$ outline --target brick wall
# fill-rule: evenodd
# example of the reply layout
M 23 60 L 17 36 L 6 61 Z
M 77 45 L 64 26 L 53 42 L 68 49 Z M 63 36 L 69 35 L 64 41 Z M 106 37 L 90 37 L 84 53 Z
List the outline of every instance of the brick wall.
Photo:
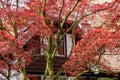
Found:
M 31 74 L 27 75 L 27 78 L 30 80 L 41 80 L 41 76 L 36 75 L 32 75 Z

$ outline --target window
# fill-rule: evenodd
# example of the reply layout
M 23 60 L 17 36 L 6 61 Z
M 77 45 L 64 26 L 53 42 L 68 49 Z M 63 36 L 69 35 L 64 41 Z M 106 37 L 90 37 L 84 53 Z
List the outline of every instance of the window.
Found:
M 66 35 L 61 41 L 61 42 L 58 48 L 56 56 L 66 57 Z
M 48 40 L 37 35 L 33 36 L 25 45 L 24 48 L 25 50 L 33 53 L 32 55 L 38 55 L 36 56 L 47 54 L 48 44 Z M 60 45 L 57 51 L 56 56 L 66 57 L 66 35 L 61 41 Z M 53 41 L 53 45 L 55 43 L 54 39 Z M 53 48 L 55 48 L 54 45 Z

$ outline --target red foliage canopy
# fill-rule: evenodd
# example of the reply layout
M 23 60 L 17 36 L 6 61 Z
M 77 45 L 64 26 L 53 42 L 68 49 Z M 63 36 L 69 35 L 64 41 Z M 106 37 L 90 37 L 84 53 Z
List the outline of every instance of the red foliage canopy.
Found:
M 118 50 L 120 49 L 113 49 L 119 47 L 119 39 L 120 41 L 119 33 L 118 35 L 120 28 L 119 30 L 120 24 L 119 25 L 120 17 L 120 1 L 115 0 L 117 1 L 115 2 L 106 3 L 103 5 L 99 4 L 95 4 L 93 3 L 85 8 L 83 9 L 85 9 L 83 15 L 84 18 L 82 20 L 80 25 L 78 26 L 81 28 L 83 28 L 83 30 L 85 33 L 82 38 L 72 49 L 72 54 L 68 61 L 62 66 L 65 68 L 65 72 L 70 73 L 72 75 L 76 75 L 81 72 L 87 69 L 89 69 L 93 67 L 93 66 L 97 66 L 101 68 L 105 69 L 109 71 L 113 71 L 111 67 L 107 65 L 100 61 L 101 57 L 101 55 L 104 55 L 107 51 L 113 54 L 120 51 Z M 100 11 L 102 6 L 102 8 L 106 8 L 109 5 L 111 5 L 112 4 L 110 3 L 115 4 L 105 10 L 99 12 L 99 9 Z M 84 17 L 85 13 L 84 15 L 85 11 L 84 13 L 85 10 L 88 14 L 92 12 L 93 12 L 92 14 Z M 110 62 L 105 59 L 102 60 L 109 64 L 109 63 Z M 76 30 L 77 34 L 79 33 Z M 98 11 L 94 13 L 95 12 L 93 11 Z M 93 7 L 94 6 L 96 7 Z M 98 29 L 95 29 L 96 28 Z
M 0 48 L 1 46 L 0 51 L 1 52 L 0 59 L 0 64 L 4 66 L 0 66 L 1 70 L 2 70 L 7 67 L 6 60 L 12 65 L 12 64 L 16 64 L 17 67 L 22 62 L 26 64 L 27 61 L 29 61 L 29 57 L 28 53 L 23 50 L 22 48 L 25 43 L 32 37 L 36 34 L 46 36 L 47 34 L 51 34 L 51 32 L 54 28 L 54 23 L 57 19 L 61 24 L 65 22 L 67 23 L 71 23 L 71 25 L 74 21 L 78 21 L 79 24 L 82 19 L 84 21 L 80 24 L 84 27 L 92 27 L 90 22 L 88 22 L 92 19 L 97 20 L 93 17 L 98 15 L 101 17 L 102 15 L 106 22 L 108 19 L 111 20 L 106 23 L 110 25 L 113 24 L 112 22 L 120 21 L 119 20 L 120 5 L 119 7 L 120 0 L 114 0 L 111 2 L 107 2 L 103 4 L 93 3 L 97 0 L 46 0 L 46 2 L 43 1 L 45 0 L 29 0 L 28 2 L 23 0 L 21 1 L 24 1 L 19 4 L 13 4 L 12 1 L 14 0 L 0 0 L 0 25 L 0 29 L 4 31 L 0 31 Z M 101 53 L 98 51 L 101 51 L 105 49 L 110 49 L 116 46 L 116 43 L 119 38 L 120 37 L 116 36 L 118 34 L 114 34 L 102 29 L 98 30 L 95 30 L 91 31 L 84 35 L 82 40 L 79 42 L 77 44 L 73 49 L 73 53 L 69 60 L 64 66 L 66 68 L 72 62 L 74 66 L 73 66 L 68 70 L 65 71 L 75 74 L 76 74 L 78 70 L 82 71 L 85 67 L 89 67 L 86 64 L 86 62 L 91 64 L 95 63 L 95 56 L 99 55 Z M 98 12 L 107 9 L 107 8 L 111 8 L 107 11 L 107 14 L 100 13 L 96 13 Z M 77 63 L 81 62 L 77 66 L 76 62 L 75 63 L 72 61 L 75 61 L 78 60 Z M 61 13 L 60 11 L 62 4 L 64 4 Z M 116 10 L 112 14 L 110 11 L 110 10 Z M 113 17 L 107 17 L 108 15 L 111 16 L 111 13 Z M 115 7 L 111 6 L 115 3 Z M 25 6 L 20 6 L 20 4 L 25 4 L 23 5 Z M 46 21 L 48 25 L 46 25 L 44 21 Z M 60 24 L 56 27 L 60 28 Z M 92 16 L 88 17 L 86 17 L 90 15 L 93 14 Z M 14 63 L 17 59 L 18 62 Z M 80 67 L 78 69 L 78 66 L 82 66 Z M 114 25 L 116 26 L 116 22 Z M 80 58 L 84 57 L 84 59 Z M 115 13 L 115 12 L 119 12 L 117 13 Z M 118 23 L 117 26 L 119 26 Z M 65 27 L 65 25 L 62 26 Z M 108 6 L 111 5 L 110 7 Z M 115 26 L 110 26 L 113 27 Z M 107 42 L 105 41 L 108 40 Z M 89 60 L 90 62 L 87 61 Z
M 0 72 L 3 76 L 8 77 L 9 77 L 11 71 L 13 70 L 17 71 L 22 68 L 30 62 L 30 53 L 25 51 L 24 51 L 23 47 L 24 45 L 33 35 L 38 34 L 44 36 L 51 32 L 50 31 L 48 27 L 43 23 L 43 17 L 38 14 L 34 12 L 30 12 L 26 11 L 26 8 L 21 8 L 23 7 L 17 8 L 16 9 L 16 5 L 13 4 L 14 2 L 6 0 L 2 1 L 2 0 L 0 2 L 0 66 Z
M 110 32 L 107 30 L 99 29 L 96 29 L 92 30 L 88 32 L 84 35 L 83 35 L 82 39 L 78 42 L 77 43 L 72 49 L 72 54 L 68 61 L 64 64 L 65 72 L 70 73 L 72 75 L 76 75 L 81 72 L 87 69 L 89 69 L 94 66 L 97 66 L 101 68 L 105 69 L 109 71 L 114 71 L 112 70 L 111 70 L 110 66 L 107 66 L 103 63 L 107 62 L 107 63 L 109 62 L 105 60 L 105 58 L 103 62 L 100 62 L 101 56 L 105 54 L 105 52 L 110 52 L 111 54 L 115 54 L 114 49 L 118 47 L 120 47 L 119 40 L 120 42 L 120 38 L 119 34 Z
M 0 72 L 5 73 L 3 74 L 7 74 L 9 73 L 5 70 L 10 68 L 8 68 L 10 65 L 11 69 L 12 70 L 18 70 L 23 67 L 24 67 L 25 64 L 29 64 L 28 63 L 30 60 L 30 56 L 28 52 L 25 52 L 21 46 L 20 40 L 19 42 L 13 35 L 11 35 L 7 32 L 3 30 L 4 31 L 0 31 L 0 64 L 3 66 L 0 66 Z

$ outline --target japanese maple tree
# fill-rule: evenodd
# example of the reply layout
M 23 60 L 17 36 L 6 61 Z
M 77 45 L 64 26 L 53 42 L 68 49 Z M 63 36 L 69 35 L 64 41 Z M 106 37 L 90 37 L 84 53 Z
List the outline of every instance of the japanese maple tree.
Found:
M 75 27 L 79 26 L 78 25 L 78 24 L 82 26 L 81 28 L 84 28 L 81 30 L 87 30 L 86 28 L 88 28 L 88 30 L 92 29 L 94 29 L 94 27 L 92 27 L 95 22 L 94 23 L 90 20 L 93 19 L 93 21 L 97 21 L 96 18 L 98 15 L 102 20 L 102 16 L 106 21 L 108 19 L 106 18 L 109 14 L 110 9 L 116 10 L 116 8 L 117 8 L 119 12 L 119 1 L 117 0 L 109 2 L 106 2 L 102 4 L 96 3 L 95 4 L 95 0 L 87 1 L 89 0 L 55 0 L 57 1 L 51 0 L 41 0 L 36 1 L 33 1 L 33 3 L 29 3 L 32 5 L 28 5 L 28 11 L 34 11 L 45 18 L 44 21 L 45 24 L 52 30 L 54 30 L 55 27 L 57 27 L 56 31 L 55 31 L 57 35 L 57 38 L 55 39 L 56 43 L 57 44 L 53 45 L 52 40 L 53 40 L 52 35 L 48 35 L 48 49 L 46 55 L 47 53 L 47 57 L 46 70 L 43 78 L 44 79 L 48 73 L 49 75 L 51 80 L 58 77 L 54 77 L 53 58 L 54 60 L 55 55 L 60 43 L 62 38 L 66 35 L 67 32 L 72 31 L 74 32 Z M 69 26 L 65 32 L 61 31 L 65 28 L 65 23 L 68 23 L 72 25 L 70 26 Z M 97 25 L 97 27 L 99 27 L 101 26 L 108 29 L 107 26 L 109 26 L 105 24 L 105 26 L 101 25 Z M 53 23 L 57 21 L 57 25 L 56 25 Z M 108 14 L 104 14 L 105 11 Z M 114 14 L 116 15 L 120 14 L 118 13 Z M 54 46 L 55 46 L 55 48 L 51 48 Z M 84 61 L 80 61 L 83 62 L 84 64 Z M 110 27 L 113 28 L 113 26 Z M 115 22 L 114 24 L 116 24 Z M 66 66 L 65 68 L 67 68 Z M 88 47 L 89 49 L 89 46 Z M 68 64 L 69 66 L 69 63 Z M 59 72 L 58 73 L 59 75 Z
M 3 76 L 9 80 L 12 75 L 12 72 L 15 71 L 21 71 L 19 72 L 23 73 L 25 67 L 30 61 L 30 56 L 31 54 L 23 49 L 24 44 L 34 35 L 36 34 L 43 33 L 42 35 L 45 35 L 51 31 L 45 26 L 44 27 L 43 21 L 42 23 L 43 18 L 39 16 L 34 13 L 29 13 L 24 11 L 24 8 L 20 7 L 18 7 L 19 3 L 18 0 L 16 0 L 16 3 L 18 4 L 14 4 L 14 2 L 6 0 L 0 0 L 0 37 L 0 66 L 0 72 Z M 30 32 L 28 31 L 33 30 Z M 41 27 L 38 26 L 41 25 Z M 25 76 L 24 74 L 23 76 Z M 44 33 L 45 32 L 47 33 Z
M 16 0 L 0 0 L 0 13 L 1 11 L 0 18 L 0 24 L 1 34 L 3 38 L 4 38 L 5 35 L 9 35 L 10 37 L 7 37 L 7 39 L 2 39 L 0 44 L 1 46 L 0 47 L 8 46 L 7 51 L 5 48 L 5 52 L 0 49 L 1 53 L 1 57 L 0 59 L 1 64 L 6 64 L 0 68 L 2 74 L 6 77 L 10 76 L 10 74 L 6 76 L 4 72 L 3 71 L 3 67 L 6 69 L 13 69 L 15 70 L 13 62 L 20 59 L 21 60 L 17 62 L 16 61 L 17 67 L 19 62 L 23 64 L 24 66 L 20 64 L 18 69 L 24 69 L 27 61 L 28 63 L 29 61 L 29 57 L 33 50 L 33 49 L 27 52 L 23 50 L 23 47 L 27 41 L 35 35 L 37 35 L 41 36 L 46 39 L 47 43 L 48 42 L 46 46 L 45 47 L 46 52 L 45 54 L 47 62 L 46 63 L 46 69 L 42 80 L 46 80 L 45 79 L 48 73 L 49 74 L 50 80 L 57 80 L 62 71 L 58 71 L 56 75 L 53 74 L 55 74 L 53 64 L 54 58 L 60 45 L 62 39 L 68 32 L 72 32 L 72 37 L 74 37 L 74 33 L 77 26 L 78 27 L 83 26 L 76 32 L 80 31 L 87 32 L 87 30 L 94 29 L 93 24 L 96 23 L 96 17 L 98 16 L 102 19 L 104 19 L 102 27 L 106 28 L 109 24 L 111 28 L 119 26 L 119 6 L 120 1 L 118 0 L 113 0 L 110 2 L 106 2 L 102 4 L 96 3 L 98 1 L 94 0 L 30 0 L 26 1 Z M 66 62 L 64 66 L 65 70 L 65 71 L 70 73 L 75 71 L 76 72 L 72 74 L 76 74 L 84 70 L 84 68 L 89 66 L 84 64 L 86 64 L 86 59 L 91 59 L 89 60 L 93 62 L 87 62 L 93 65 L 95 63 L 94 60 L 99 58 L 96 58 L 97 55 L 101 54 L 101 53 L 97 51 L 101 51 L 105 49 L 104 48 L 110 49 L 116 46 L 116 43 L 119 38 L 116 38 L 114 34 L 108 31 L 107 32 L 108 28 L 105 30 L 101 29 L 91 31 L 87 33 L 82 37 L 83 39 L 77 43 L 78 44 L 74 47 L 73 47 L 71 56 L 68 62 Z M 76 61 L 76 59 L 80 60 L 75 66 L 70 66 L 70 70 L 67 71 L 67 67 L 72 61 Z M 70 26 L 66 28 L 65 23 L 71 24 L 70 25 Z M 57 38 L 53 37 L 53 36 L 56 31 Z M 78 58 L 74 59 L 74 55 L 77 55 Z M 89 41 L 93 41 L 94 43 L 93 45 L 89 45 L 92 43 Z M 76 68 L 79 66 L 83 67 L 82 69 Z M 83 57 L 84 55 L 85 59 L 81 60 L 81 57 Z M 110 10 L 114 10 L 113 13 L 110 13 Z M 110 18 L 111 14 L 115 16 Z M 79 48 L 80 46 L 84 46 L 83 48 Z M 109 41 L 107 42 L 104 41 L 108 39 Z M 53 44 L 53 39 L 55 42 L 55 44 Z M 12 41 L 11 43 L 11 36 L 12 38 L 13 36 Z M 115 26 L 111 26 L 112 23 Z M 20 58 L 24 56 L 26 58 Z M 80 70 L 77 73 L 76 70 Z M 111 21 L 106 21 L 109 19 Z M 118 29 L 119 27 L 115 29 L 119 30 Z M 5 34 L 3 36 L 2 33 L 3 33 Z M 89 34 L 93 34 L 92 36 Z M 9 45 L 7 44 L 5 43 L 9 43 Z M 100 36 L 101 38 L 97 37 Z M 94 48 L 94 50 L 91 49 Z M 10 65 L 8 63 L 9 61 Z M 7 71 L 10 72 L 10 70 Z M 95 33 L 97 32 L 98 34 Z M 100 42 L 101 44 L 98 43 Z M 10 54 L 9 52 L 10 49 Z M 13 54 L 16 53 L 15 55 Z M 8 67 L 10 66 L 11 68 Z M 106 66 L 101 66 L 104 67 Z
M 100 69 L 101 68 L 106 70 L 110 72 L 114 72 L 114 69 L 110 66 L 105 64 L 109 64 L 109 61 L 104 58 L 103 56 L 108 54 L 105 54 L 109 52 L 109 55 L 113 55 L 117 53 L 119 53 L 119 48 L 120 46 L 119 41 L 120 39 L 118 33 L 119 35 L 120 19 L 120 9 L 119 2 L 120 4 L 119 0 L 113 7 L 104 11 L 98 12 L 96 14 L 92 14 L 84 18 L 81 22 L 80 28 L 83 28 L 84 32 L 86 32 L 87 33 L 83 35 L 81 40 L 77 42 L 77 44 L 72 48 L 72 52 L 70 57 L 68 61 L 63 65 L 65 69 L 65 73 L 66 72 L 70 74 L 78 77 L 84 73 L 87 72 L 92 71 L 92 69 L 97 67 L 98 68 Z M 79 31 L 82 29 L 76 29 Z M 78 38 L 79 36 L 76 32 L 77 36 Z M 82 24 L 82 27 L 81 26 Z

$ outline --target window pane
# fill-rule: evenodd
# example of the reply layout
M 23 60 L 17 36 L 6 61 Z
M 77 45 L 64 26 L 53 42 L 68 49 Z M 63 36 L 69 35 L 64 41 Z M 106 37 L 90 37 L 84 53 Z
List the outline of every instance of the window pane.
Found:
M 65 41 L 66 38 L 65 37 L 62 39 L 57 51 L 57 55 L 55 56 L 61 56 L 65 57 L 66 55 L 66 39 Z

